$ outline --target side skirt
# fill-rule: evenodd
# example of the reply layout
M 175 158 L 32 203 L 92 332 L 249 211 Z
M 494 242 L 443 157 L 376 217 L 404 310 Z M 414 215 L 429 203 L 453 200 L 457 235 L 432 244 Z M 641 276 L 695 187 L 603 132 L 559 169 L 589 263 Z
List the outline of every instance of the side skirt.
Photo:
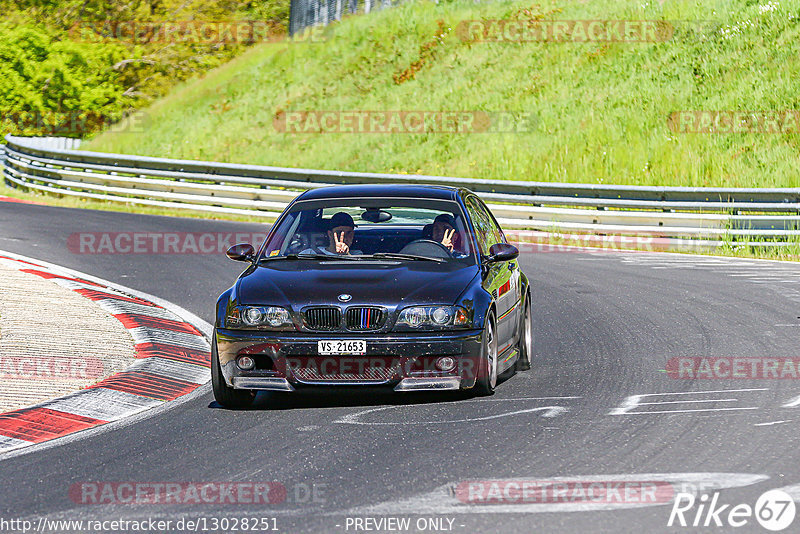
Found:
M 498 357 L 498 375 L 502 374 L 510 368 L 515 365 L 520 356 L 520 352 L 516 347 L 516 345 L 511 345 L 503 354 Z

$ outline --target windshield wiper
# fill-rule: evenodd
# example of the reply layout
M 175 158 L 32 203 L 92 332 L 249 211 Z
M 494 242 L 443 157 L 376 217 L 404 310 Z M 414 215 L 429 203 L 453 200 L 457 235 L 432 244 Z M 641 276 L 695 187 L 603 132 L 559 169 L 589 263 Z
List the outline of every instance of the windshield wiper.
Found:
M 337 255 L 318 254 L 301 254 L 303 253 L 295 255 L 300 259 L 311 259 L 330 260 L 334 261 L 339 260 L 344 260 L 351 261 L 360 260 L 364 256 L 344 255 L 335 254 Z
M 426 261 L 431 261 L 439 263 L 443 263 L 448 261 L 442 258 L 438 258 L 415 255 L 398 253 L 375 253 L 368 257 L 383 259 L 399 259 L 403 260 Z
M 441 263 L 448 261 L 446 259 L 398 253 L 377 253 L 369 255 L 332 255 L 313 253 L 293 253 L 282 256 L 268 256 L 260 259 L 259 263 L 268 261 L 283 260 L 303 260 L 310 259 L 335 261 L 339 260 L 354 261 L 365 259 L 393 259 L 419 261 L 431 261 Z
M 260 259 L 259 262 L 279 260 L 304 260 L 308 259 L 325 260 L 359 260 L 364 256 L 338 255 L 332 255 L 312 253 L 293 253 L 282 256 L 265 257 Z
M 259 259 L 259 263 L 270 261 L 285 260 L 289 259 L 290 260 L 303 259 L 297 254 L 288 254 L 284 256 L 269 256 L 263 257 Z

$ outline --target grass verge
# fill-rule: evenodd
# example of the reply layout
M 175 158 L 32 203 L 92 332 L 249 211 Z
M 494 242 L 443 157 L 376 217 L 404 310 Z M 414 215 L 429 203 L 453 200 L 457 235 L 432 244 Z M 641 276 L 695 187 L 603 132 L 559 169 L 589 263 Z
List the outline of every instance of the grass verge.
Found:
M 567 0 L 474 2 L 470 0 L 416 1 L 365 16 L 350 17 L 332 26 L 333 36 L 325 43 L 261 44 L 202 78 L 183 85 L 147 110 L 150 121 L 141 132 L 106 133 L 87 144 L 86 149 L 154 156 L 353 171 L 400 172 L 496 179 L 686 186 L 800 187 L 800 124 L 781 130 L 788 133 L 675 133 L 668 118 L 680 111 L 780 112 L 800 109 L 795 80 L 800 78 L 800 61 L 795 44 L 800 40 L 800 0 L 775 2 L 740 0 L 622 2 L 618 0 L 578 2 Z M 330 133 L 304 119 L 300 132 L 286 132 L 280 120 L 286 113 L 310 111 L 439 111 L 510 112 L 524 131 L 509 133 Z M 673 25 L 676 33 L 664 42 L 473 42 L 463 39 L 462 21 L 512 19 L 534 24 L 542 20 L 660 20 Z

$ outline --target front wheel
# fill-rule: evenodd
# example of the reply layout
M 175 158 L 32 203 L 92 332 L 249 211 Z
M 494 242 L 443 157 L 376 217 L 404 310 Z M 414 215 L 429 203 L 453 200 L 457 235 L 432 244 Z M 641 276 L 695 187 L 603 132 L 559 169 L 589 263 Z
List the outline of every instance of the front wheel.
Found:
M 475 386 L 477 394 L 481 396 L 488 396 L 494 393 L 497 382 L 497 343 L 494 314 L 490 312 L 486 319 L 486 324 L 483 334 L 483 343 L 482 356 L 478 373 L 478 378 Z
M 237 390 L 227 385 L 221 370 L 217 349 L 216 334 L 212 340 L 211 362 L 212 388 L 215 399 L 221 406 L 232 409 L 244 409 L 250 407 L 255 397 L 255 392 L 246 390 Z

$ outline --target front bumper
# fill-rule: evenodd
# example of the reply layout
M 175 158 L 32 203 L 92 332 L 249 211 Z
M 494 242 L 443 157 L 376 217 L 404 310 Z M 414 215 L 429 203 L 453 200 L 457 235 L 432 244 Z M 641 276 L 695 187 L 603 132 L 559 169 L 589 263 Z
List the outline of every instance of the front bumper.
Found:
M 481 330 L 464 330 L 453 332 L 425 332 L 376 334 L 316 334 L 259 332 L 216 329 L 217 351 L 221 368 L 226 384 L 237 389 L 291 391 L 304 386 L 324 385 L 347 386 L 378 385 L 392 387 L 397 391 L 421 391 L 466 389 L 474 386 L 479 368 L 482 344 Z M 357 356 L 343 355 L 321 356 L 317 354 L 318 341 L 332 339 L 364 339 L 367 343 L 366 354 Z M 256 367 L 251 370 L 241 370 L 235 360 L 243 354 L 255 359 Z M 453 370 L 441 371 L 435 367 L 435 362 L 446 355 L 456 361 Z

